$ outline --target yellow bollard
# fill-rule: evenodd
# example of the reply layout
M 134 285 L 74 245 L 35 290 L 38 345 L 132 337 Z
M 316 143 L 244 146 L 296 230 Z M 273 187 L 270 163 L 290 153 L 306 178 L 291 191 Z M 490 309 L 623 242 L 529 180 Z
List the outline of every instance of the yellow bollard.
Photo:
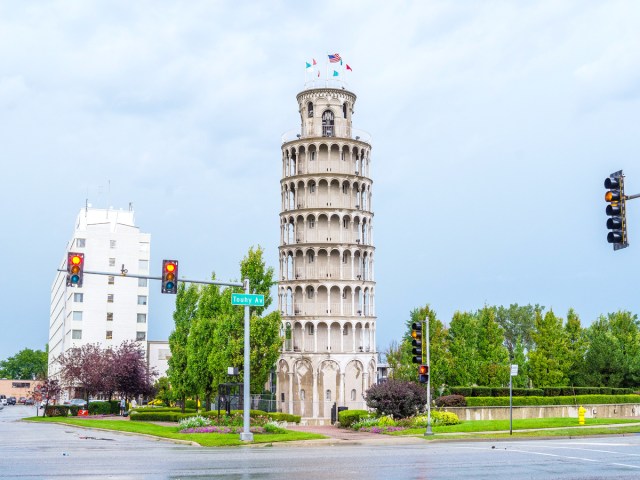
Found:
M 585 425 L 585 417 L 586 409 L 582 406 L 580 406 L 578 410 L 578 415 L 579 425 Z

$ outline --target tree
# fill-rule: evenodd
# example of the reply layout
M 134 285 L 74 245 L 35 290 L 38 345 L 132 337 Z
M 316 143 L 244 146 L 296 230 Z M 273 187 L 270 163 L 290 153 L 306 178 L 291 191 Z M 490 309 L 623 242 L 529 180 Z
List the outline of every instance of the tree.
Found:
M 568 345 L 568 376 L 570 385 L 584 385 L 584 381 L 582 377 L 582 373 L 587 347 L 587 342 L 584 330 L 581 325 L 580 319 L 573 309 L 569 309 L 567 316 L 567 320 L 564 327 Z
M 508 384 L 509 374 L 509 354 L 507 349 L 504 345 L 504 332 L 501 326 L 497 322 L 495 318 L 495 310 L 489 307 L 485 307 L 477 312 L 479 327 L 478 356 L 479 357 L 478 384 L 485 386 L 501 386 Z
M 174 399 L 173 393 L 171 387 L 168 377 L 163 376 L 156 380 L 153 387 L 155 392 L 155 398 L 161 399 L 165 406 L 170 406 Z
M 428 401 L 427 390 L 421 385 L 415 382 L 389 379 L 385 382 L 380 384 L 375 384 L 366 391 L 365 398 L 368 407 L 375 410 L 378 415 L 391 415 L 395 418 L 404 418 L 412 416 L 423 411 Z
M 235 289 L 228 288 L 223 291 L 218 304 L 219 315 L 215 320 L 212 347 L 208 356 L 209 368 L 213 376 L 213 384 L 214 390 L 227 379 L 227 367 L 242 366 L 244 362 L 244 309 L 231 306 L 231 294 Z M 250 388 L 252 392 L 262 392 L 280 353 L 282 342 L 280 335 L 281 318 L 279 312 L 273 312 L 265 316 L 261 316 L 264 308 L 254 308 L 250 320 Z M 251 248 L 240 264 L 242 278 L 249 278 L 251 292 L 265 296 L 265 308 L 273 302 L 269 290 L 275 283 L 273 279 L 273 267 L 266 268 L 262 248 Z M 242 371 L 238 381 L 243 381 L 244 375 Z M 214 314 L 213 309 L 209 315 Z
M 44 378 L 47 376 L 48 358 L 48 345 L 44 351 L 26 348 L 22 350 L 15 355 L 0 362 L 0 378 L 15 379 L 29 379 Z
M 479 329 L 478 318 L 470 312 L 455 312 L 451 321 L 448 332 L 449 340 L 449 351 L 451 358 L 451 365 L 448 374 L 446 383 L 450 385 L 461 386 L 470 386 L 476 383 L 478 379 L 479 369 L 478 343 Z
M 46 411 L 50 400 L 56 399 L 60 394 L 61 390 L 61 386 L 58 380 L 56 379 L 47 378 L 42 381 L 42 383 L 37 386 L 30 394 L 38 401 L 45 400 L 45 403 L 43 416 L 46 416 Z
M 583 366 L 581 370 L 582 376 L 586 385 L 615 387 L 616 388 L 621 386 L 625 376 L 623 367 L 624 361 L 624 354 L 618 341 L 612 333 L 610 327 L 608 319 L 601 315 L 596 321 L 592 323 L 586 331 L 586 336 L 588 345 Z
M 516 344 L 519 338 L 527 352 L 533 344 L 532 338 L 532 334 L 534 327 L 535 312 L 544 310 L 544 308 L 538 305 L 532 306 L 533 305 L 520 306 L 517 304 L 511 304 L 507 309 L 503 306 L 493 307 L 495 311 L 495 321 L 502 327 L 504 334 L 504 343 L 508 350 L 511 358 L 513 358 Z
M 525 350 L 524 344 L 519 338 L 516 342 L 513 354 L 512 363 L 518 365 L 518 374 L 512 380 L 512 384 L 514 388 L 526 388 L 529 384 L 529 365 L 526 351 Z
M 565 386 L 568 382 L 568 374 L 571 363 L 567 334 L 563 327 L 562 319 L 555 316 L 552 309 L 543 316 L 540 311 L 536 312 L 534 332 L 532 336 L 535 346 L 529 353 L 529 373 L 535 387 L 548 386 Z
M 108 350 L 104 352 L 106 362 L 111 362 L 111 382 L 114 386 L 116 391 L 126 399 L 139 395 L 150 395 L 153 391 L 153 380 L 157 373 L 149 369 L 146 362 L 144 351 L 136 342 L 130 341 L 125 341 L 114 351 Z M 108 381 L 104 384 L 109 385 Z
M 398 380 L 402 380 L 406 381 L 415 380 L 416 373 L 415 364 L 412 363 L 410 334 L 405 333 L 405 337 L 400 344 L 394 341 L 389 346 L 385 353 L 386 358 L 389 366 L 389 373 L 388 378 Z
M 59 355 L 56 359 L 60 366 L 60 371 L 62 382 L 67 387 L 82 390 L 84 398 L 88 401 L 90 396 L 94 396 L 105 390 L 106 380 L 109 376 L 112 365 L 110 365 L 99 344 L 86 344 L 80 347 L 74 347 Z
M 173 316 L 175 327 L 169 338 L 169 344 L 171 352 L 171 356 L 168 361 L 168 375 L 173 392 L 177 399 L 181 399 L 183 412 L 186 402 L 186 397 L 193 392 L 193 386 L 187 375 L 187 343 L 192 322 L 196 315 L 199 296 L 199 290 L 197 286 L 191 283 L 187 288 L 184 283 L 180 282 L 178 288 L 178 292 L 176 298 L 175 310 Z

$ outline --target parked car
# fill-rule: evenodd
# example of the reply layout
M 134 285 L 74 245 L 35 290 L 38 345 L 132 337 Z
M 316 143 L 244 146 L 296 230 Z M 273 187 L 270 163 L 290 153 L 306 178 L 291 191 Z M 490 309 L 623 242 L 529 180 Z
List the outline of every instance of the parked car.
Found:
M 25 402 L 23 403 L 26 405 L 34 405 L 35 403 L 34 399 L 32 398 L 26 398 Z
M 26 397 L 22 396 L 23 397 L 19 397 L 18 402 L 20 404 L 25 404 L 27 399 Z
M 0 405 L 5 406 L 7 405 L 7 397 L 4 395 L 0 395 Z
M 16 405 L 17 402 L 16 397 L 11 396 L 13 397 L 7 397 L 7 404 L 10 405 Z
M 75 399 L 71 399 L 68 403 L 70 405 L 81 407 L 85 407 L 88 405 L 87 404 L 86 400 L 79 398 L 73 398 Z

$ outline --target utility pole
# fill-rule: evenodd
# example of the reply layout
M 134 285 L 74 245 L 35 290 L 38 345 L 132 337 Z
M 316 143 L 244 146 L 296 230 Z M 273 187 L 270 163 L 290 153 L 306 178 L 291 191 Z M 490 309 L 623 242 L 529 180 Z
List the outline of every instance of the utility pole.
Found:
M 430 381 L 431 377 L 430 362 L 430 345 L 429 322 L 429 317 L 427 314 L 425 324 L 426 322 L 426 363 L 428 367 L 429 375 L 428 374 L 427 389 L 428 397 L 427 408 L 428 417 L 427 420 L 427 426 L 424 435 L 427 436 L 433 435 L 431 424 L 431 394 Z

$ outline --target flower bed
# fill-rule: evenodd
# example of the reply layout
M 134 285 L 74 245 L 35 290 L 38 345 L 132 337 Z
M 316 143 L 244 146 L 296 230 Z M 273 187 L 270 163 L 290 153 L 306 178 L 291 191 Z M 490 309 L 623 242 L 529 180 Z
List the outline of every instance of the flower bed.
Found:
M 239 426 L 223 426 L 209 425 L 211 426 L 197 427 L 187 428 L 179 431 L 181 433 L 185 434 L 192 433 L 208 433 L 231 434 L 238 434 L 243 432 L 243 427 Z M 250 428 L 250 432 L 255 433 L 265 433 L 265 428 L 263 427 L 255 426 Z

